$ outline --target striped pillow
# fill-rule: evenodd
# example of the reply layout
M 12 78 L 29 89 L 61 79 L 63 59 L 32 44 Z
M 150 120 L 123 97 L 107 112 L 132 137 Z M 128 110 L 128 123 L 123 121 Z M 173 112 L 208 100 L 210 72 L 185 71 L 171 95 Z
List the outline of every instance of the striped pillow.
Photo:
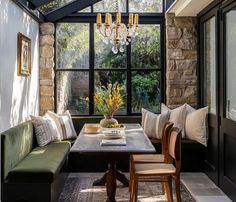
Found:
M 44 146 L 54 141 L 59 141 L 60 139 L 60 138 L 55 122 L 47 115 L 46 115 L 43 117 L 39 116 L 35 117 L 36 116 L 31 116 L 32 121 L 35 128 L 35 132 L 37 141 L 39 146 Z
M 69 139 L 73 139 L 77 138 L 77 134 L 74 128 L 71 116 L 69 111 L 68 110 L 62 114 L 59 115 L 53 112 L 49 111 L 46 114 L 52 118 L 55 122 L 57 126 L 59 134 L 60 134 L 60 139 L 63 140 Z
M 67 111 L 60 115 L 59 121 L 60 121 L 63 133 L 63 139 L 73 139 L 77 138 L 77 134 L 74 128 L 71 116 L 69 111 L 67 109 Z

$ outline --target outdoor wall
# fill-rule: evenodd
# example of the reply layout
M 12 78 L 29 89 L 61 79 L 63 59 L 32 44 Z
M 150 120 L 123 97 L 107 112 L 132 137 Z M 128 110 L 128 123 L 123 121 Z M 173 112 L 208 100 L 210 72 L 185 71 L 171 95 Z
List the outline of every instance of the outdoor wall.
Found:
M 37 115 L 39 112 L 39 70 L 38 66 L 39 54 L 39 48 L 38 44 L 39 40 L 39 24 L 14 3 L 10 0 L 0 0 L 0 132 L 1 132 L 26 120 L 29 115 Z M 19 76 L 17 74 L 17 37 L 18 31 L 31 38 L 32 64 L 32 71 L 31 75 L 27 77 Z
M 197 19 L 192 17 L 177 17 L 173 14 L 166 14 L 166 103 L 170 108 L 174 108 L 183 104 L 187 103 L 193 106 L 197 106 L 197 78 L 196 74 L 197 64 L 197 33 L 196 29 Z

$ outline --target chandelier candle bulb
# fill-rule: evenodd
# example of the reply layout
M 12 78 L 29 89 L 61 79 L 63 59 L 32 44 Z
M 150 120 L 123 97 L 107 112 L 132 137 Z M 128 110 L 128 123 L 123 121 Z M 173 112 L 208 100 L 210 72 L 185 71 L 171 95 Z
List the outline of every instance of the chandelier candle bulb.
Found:
M 105 23 L 106 25 L 110 25 L 109 22 L 109 13 L 106 13 L 105 18 Z
M 136 26 L 138 25 L 139 21 L 139 15 L 137 14 L 135 14 L 134 23 Z
M 96 19 L 97 23 L 97 26 L 101 26 L 102 22 L 102 15 L 103 14 L 99 13 L 97 15 L 97 21 Z
M 121 13 L 120 12 L 116 14 L 116 20 L 117 24 L 120 24 L 121 22 Z
M 130 13 L 129 16 L 129 25 L 131 25 L 132 27 L 133 23 L 133 13 Z
M 109 12 L 109 19 L 108 22 L 109 20 L 109 25 L 112 25 L 112 16 Z

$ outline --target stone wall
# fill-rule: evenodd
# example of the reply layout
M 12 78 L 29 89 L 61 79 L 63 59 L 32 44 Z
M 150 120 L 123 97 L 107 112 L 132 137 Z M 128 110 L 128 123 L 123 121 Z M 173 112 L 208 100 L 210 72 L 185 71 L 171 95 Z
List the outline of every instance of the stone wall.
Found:
M 39 65 L 40 69 L 40 114 L 42 115 L 48 110 L 54 110 L 54 69 L 53 71 L 54 63 L 54 36 L 55 28 L 53 23 L 42 23 L 40 26 L 40 39 L 39 43 L 40 53 Z
M 197 64 L 197 36 L 196 27 L 197 19 L 192 17 L 177 17 L 173 14 L 167 14 L 166 17 L 166 103 L 170 108 L 174 108 L 183 104 L 187 103 L 195 107 L 197 104 L 197 78 L 196 74 Z

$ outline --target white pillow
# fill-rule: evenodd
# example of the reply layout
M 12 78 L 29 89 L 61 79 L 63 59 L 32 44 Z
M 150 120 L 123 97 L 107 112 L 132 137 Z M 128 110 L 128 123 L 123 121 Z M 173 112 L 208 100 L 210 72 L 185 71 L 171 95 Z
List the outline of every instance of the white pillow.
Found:
M 47 115 L 43 116 L 45 117 L 37 116 L 38 117 L 33 116 L 30 116 L 32 120 L 33 124 L 35 128 L 35 132 L 37 141 L 39 146 L 44 146 L 51 142 L 60 140 L 60 137 L 58 132 L 57 127 L 54 121 Z
M 60 119 L 60 116 L 55 113 L 51 111 L 47 111 L 46 115 L 47 115 L 53 119 L 56 125 L 58 132 L 59 135 L 61 140 L 62 140 L 64 139 L 62 127 Z
M 153 138 L 161 139 L 162 137 L 162 131 L 164 126 L 168 121 L 170 112 L 169 114 L 168 110 L 166 113 L 160 114 L 158 115 L 151 112 L 147 110 L 142 108 L 142 126 L 144 130 L 144 131 L 148 137 Z
M 185 129 L 184 131 L 185 126 L 186 114 L 187 113 L 186 104 L 183 105 L 179 107 L 172 110 L 168 108 L 165 104 L 162 103 L 161 108 L 161 112 L 164 113 L 168 112 L 168 111 L 170 112 L 170 116 L 169 121 L 170 122 L 174 123 L 174 127 L 175 127 L 179 128 L 182 132 L 182 138 L 185 138 Z
M 67 109 L 67 111 L 60 115 L 59 118 L 60 116 L 59 120 L 61 124 L 63 135 L 63 139 L 73 139 L 77 138 L 77 135 L 75 130 L 73 124 L 70 113 Z
M 206 146 L 207 146 L 208 135 L 207 134 L 208 126 L 207 119 L 208 111 L 208 107 L 201 108 L 197 110 L 193 108 L 189 105 L 187 105 L 187 113 L 185 127 L 186 137 L 189 139 L 194 140 Z

